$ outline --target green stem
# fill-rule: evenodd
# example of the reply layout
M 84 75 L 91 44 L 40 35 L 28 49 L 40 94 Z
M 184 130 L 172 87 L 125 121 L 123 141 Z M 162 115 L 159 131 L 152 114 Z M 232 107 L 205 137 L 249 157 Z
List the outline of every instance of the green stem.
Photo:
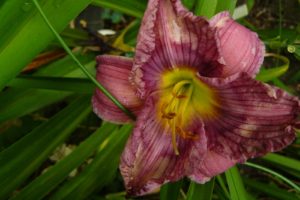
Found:
M 87 70 L 79 61 L 72 52 L 71 50 L 60 36 L 53 26 L 52 25 L 45 14 L 37 1 L 38 0 L 32 0 L 35 6 L 45 22 L 55 36 L 56 38 L 65 50 L 71 57 L 83 72 L 99 89 L 105 95 L 119 108 L 132 119 L 135 120 L 135 117 L 133 113 L 131 112 L 120 103 L 114 96 L 99 83 Z
M 256 168 L 269 173 L 279 178 L 284 181 L 291 186 L 296 190 L 299 192 L 300 192 L 300 187 L 282 175 L 274 171 L 259 165 L 257 165 L 253 163 L 245 162 L 247 163 L 243 163 L 246 165 L 251 167 Z

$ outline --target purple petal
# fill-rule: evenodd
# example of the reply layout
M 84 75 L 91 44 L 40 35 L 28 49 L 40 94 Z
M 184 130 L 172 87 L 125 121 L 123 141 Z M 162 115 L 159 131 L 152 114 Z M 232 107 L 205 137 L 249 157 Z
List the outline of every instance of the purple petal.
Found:
M 254 77 L 258 71 L 263 61 L 265 48 L 263 43 L 259 39 L 256 33 L 251 31 L 243 26 L 234 21 L 230 16 L 228 12 L 221 12 L 214 17 L 209 21 L 212 27 L 216 28 L 216 38 L 218 42 L 219 56 L 219 63 L 225 66 L 219 68 L 213 75 L 219 77 L 227 77 L 233 74 L 240 72 L 247 72 L 250 76 Z
M 195 16 L 183 7 L 180 0 L 149 0 L 148 6 L 143 19 L 139 34 L 137 47 L 136 48 L 136 54 L 134 62 L 132 80 L 137 85 L 141 96 L 148 96 L 144 94 L 155 88 L 162 72 L 177 67 L 194 67 L 200 70 L 209 67 L 207 63 L 210 63 L 217 60 L 217 45 L 214 37 L 214 33 L 209 26 L 209 22 L 203 18 Z
M 202 157 L 201 162 L 197 163 L 198 159 L 192 158 L 189 162 L 191 170 L 190 174 L 188 174 L 189 178 L 190 178 L 194 181 L 200 183 L 204 183 L 208 181 L 213 177 L 219 174 L 224 172 L 228 169 L 235 165 L 237 161 L 231 159 L 217 153 L 213 151 L 207 151 L 205 155 Z M 199 157 L 201 155 L 195 155 Z
M 120 101 L 123 105 L 137 115 L 141 107 L 143 102 L 135 95 L 136 91 L 130 83 L 128 79 L 130 73 L 132 68 L 132 59 L 116 56 L 98 56 L 97 59 L 98 64 L 97 73 L 97 80 L 115 97 Z M 106 97 L 102 92 L 97 89 L 94 94 L 92 99 L 93 111 L 101 118 L 107 121 L 118 123 L 126 123 L 131 121 L 131 119 Z
M 194 181 L 200 183 L 204 183 L 210 180 L 212 177 L 222 173 L 237 163 L 237 161 L 232 159 L 227 156 L 222 155 L 208 149 L 208 144 L 207 135 L 205 132 L 205 126 L 200 118 L 202 116 L 194 117 L 193 118 L 188 126 L 189 130 L 194 130 L 200 138 L 191 142 L 190 147 L 188 158 L 186 161 L 185 173 L 184 175 L 189 177 Z
M 157 118 L 155 100 L 151 97 L 149 97 L 146 102 L 145 106 L 138 117 L 134 131 L 132 135 L 128 141 L 122 156 L 120 167 L 121 173 L 124 179 L 126 188 L 129 195 L 142 195 L 150 192 L 154 190 L 164 183 L 177 180 L 184 176 L 186 160 L 189 154 L 193 140 L 185 140 L 177 136 L 177 143 L 180 154 L 176 156 L 172 144 L 171 132 L 169 128 L 163 126 Z
M 208 148 L 215 152 L 229 157 L 234 160 L 242 162 L 247 159 L 263 155 L 269 152 L 278 151 L 290 144 L 295 138 L 295 132 L 294 127 L 297 122 L 297 116 L 300 112 L 300 104 L 297 98 L 291 96 L 282 90 L 259 82 L 250 78 L 248 74 L 244 73 L 235 75 L 226 79 L 210 78 L 201 78 L 216 89 L 218 93 L 220 105 L 219 106 L 219 115 L 216 119 L 205 122 L 206 132 L 209 144 Z

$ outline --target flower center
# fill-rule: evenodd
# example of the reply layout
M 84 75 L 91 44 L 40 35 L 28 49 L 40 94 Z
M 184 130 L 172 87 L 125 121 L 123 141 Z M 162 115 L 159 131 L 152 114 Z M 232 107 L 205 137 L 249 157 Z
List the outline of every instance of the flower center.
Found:
M 213 117 L 216 113 L 216 95 L 213 89 L 200 80 L 197 76 L 197 72 L 191 69 L 185 68 L 177 68 L 166 72 L 162 75 L 160 84 L 161 94 L 159 102 L 159 116 L 164 125 L 168 127 L 171 131 L 173 148 L 176 155 L 179 155 L 179 152 L 176 139 L 179 136 L 185 139 L 197 139 L 199 136 L 187 129 L 198 117 L 204 118 Z

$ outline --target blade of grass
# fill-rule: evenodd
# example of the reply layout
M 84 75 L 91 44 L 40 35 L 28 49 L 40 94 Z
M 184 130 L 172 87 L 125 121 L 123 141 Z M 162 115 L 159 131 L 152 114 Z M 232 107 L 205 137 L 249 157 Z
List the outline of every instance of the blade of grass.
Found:
M 266 69 L 262 68 L 258 74 L 257 73 L 256 79 L 261 81 L 266 82 L 274 79 L 282 75 L 288 70 L 290 62 L 288 58 L 284 56 L 269 53 L 269 54 L 266 55 L 266 57 L 270 57 L 270 56 L 275 58 L 278 60 L 280 60 L 285 63 L 281 66 L 276 67 L 268 69 Z
M 299 200 L 299 198 L 295 195 L 291 194 L 293 193 L 288 192 L 285 190 L 270 184 L 265 184 L 261 182 L 252 180 L 253 179 L 247 179 L 245 178 L 243 179 L 245 184 L 258 191 L 262 192 L 266 194 L 270 197 L 273 197 L 277 199 L 286 200 Z
M 292 187 L 297 191 L 300 192 L 300 187 L 296 184 L 292 182 L 292 181 L 280 174 L 272 170 L 267 168 L 253 163 L 247 162 L 243 164 L 245 164 L 245 165 L 261 170 L 271 174 L 287 183 L 288 184 Z
M 275 164 L 277 165 L 271 165 L 277 168 L 276 169 L 282 170 L 282 171 L 286 172 L 286 173 L 291 175 L 294 176 L 295 179 L 296 177 L 300 179 L 300 174 L 299 170 L 295 171 L 297 170 L 290 169 L 290 168 L 279 165 Z
M 94 85 L 87 79 L 79 78 L 66 78 L 58 77 L 28 76 L 19 76 L 8 83 L 8 86 L 12 87 L 21 88 L 30 88 L 43 89 L 58 90 L 81 93 L 93 93 L 94 89 Z
M 16 141 L 20 139 L 26 135 L 37 126 L 41 124 L 44 121 L 32 118 L 32 116 L 27 116 L 20 119 L 14 120 L 9 121 L 0 125 L 1 134 L 0 135 L 0 152 L 7 148 L 11 145 Z
M 66 55 L 65 57 L 53 62 L 50 64 L 41 68 L 38 68 L 40 69 L 31 75 L 36 76 L 44 76 L 59 77 L 63 76 L 64 77 L 85 77 L 85 76 L 82 72 L 77 66 L 69 55 Z M 94 69 L 96 64 L 95 59 L 96 54 L 85 54 L 80 49 L 79 51 L 75 51 L 74 53 L 81 63 L 90 71 Z M 80 74 L 76 73 L 74 74 L 75 71 L 79 71 L 82 73 Z
M 200 0 L 196 1 L 196 5 L 194 11 L 196 15 L 202 16 L 206 16 L 208 18 L 212 18 L 210 17 L 214 16 L 218 2 L 218 0 L 203 0 L 199 1 Z
M 169 183 L 162 186 L 160 192 L 160 200 L 165 200 L 174 199 L 174 200 L 178 199 L 180 192 L 181 187 L 183 182 L 182 181 L 182 180 L 172 183 Z
M 130 23 L 127 27 L 124 28 L 118 37 L 117 37 L 112 45 L 115 48 L 125 52 L 134 52 L 134 47 L 131 46 L 125 43 L 125 38 L 124 38 L 127 33 L 131 33 L 131 36 L 133 36 L 131 39 L 131 41 L 135 43 L 136 41 L 137 35 L 135 35 L 135 33 L 137 34 L 139 29 L 140 21 L 138 20 L 134 20 L 134 21 Z
M 275 164 L 290 168 L 291 169 L 298 171 L 300 171 L 300 161 L 295 159 L 290 158 L 286 156 L 283 156 L 278 154 L 272 153 L 270 153 L 265 156 L 261 158 L 264 160 L 269 161 Z
M 2 41 L 2 33 L 9 32 L 8 37 L 4 39 L 6 42 L 0 42 L 0 61 L 1 65 L 0 70 L 0 90 L 2 90 L 8 82 L 12 79 L 39 53 L 48 46 L 54 38 L 53 34 L 49 30 L 31 2 L 27 0 L 9 0 L 4 3 L 0 11 L 2 17 L 0 17 L 1 22 L 4 21 L 5 27 L 1 31 L 1 41 Z M 56 29 L 61 32 L 69 22 L 83 10 L 92 0 L 77 0 L 75 4 L 73 0 L 59 0 L 61 1 L 53 0 L 41 1 L 43 7 Z M 15 31 L 10 32 L 11 29 Z M 24 22 L 23 19 L 27 19 Z M 9 18 L 10 20 L 6 22 Z M 1 27 L 2 29 L 2 22 Z
M 103 0 L 95 0 L 91 3 L 94 5 L 102 7 L 109 8 L 113 10 L 116 10 L 129 15 L 140 18 L 142 17 L 146 8 L 147 2 L 146 0 L 121 0 L 123 1 L 117 0 L 109 0 L 111 1 Z
M 78 125 L 91 111 L 90 104 L 90 99 L 84 96 L 78 99 L 46 122 L 36 128 L 24 137 L 0 153 L 0 199 L 4 199 L 22 183 L 37 169 L 53 150 L 67 138 Z
M 223 189 L 217 184 L 216 183 L 214 189 L 214 193 L 218 198 L 220 200 L 230 200 L 230 197 L 227 197 L 223 191 Z
M 216 13 L 227 10 L 229 11 L 231 15 L 232 15 L 236 5 L 237 1 L 238 0 L 218 0 L 217 8 L 216 9 Z
M 225 172 L 226 178 L 229 188 L 231 200 L 247 200 L 247 194 L 243 183 L 238 170 L 237 166 L 235 166 Z
M 214 178 L 208 182 L 204 184 L 199 184 L 191 181 L 188 191 L 187 198 L 187 200 L 196 200 L 200 199 L 207 200 L 211 200 L 213 195 L 214 185 L 215 180 Z
M 50 199 L 70 199 L 74 200 L 81 199 L 88 199 L 88 197 L 95 189 L 99 190 L 108 183 L 112 181 L 116 174 L 118 167 L 119 163 L 120 155 L 124 148 L 124 146 L 130 133 L 131 133 L 132 127 L 131 125 L 124 125 L 121 129 L 117 130 L 110 135 L 103 143 L 100 147 L 100 149 L 97 155 L 91 164 L 86 167 L 83 172 L 60 187 L 58 191 L 51 196 Z
M 48 105 L 56 102 L 72 94 L 71 92 L 59 91 L 54 91 L 39 89 L 28 89 L 10 88 L 0 93 L 0 114 L 0 122 L 2 122 L 14 118 L 19 117 L 37 110 Z M 77 67 L 73 61 L 69 56 L 65 57 L 37 71 L 34 75 L 45 76 L 53 76 L 76 77 L 84 77 L 84 74 Z M 92 58 L 94 61 L 94 56 L 88 55 L 81 56 L 80 54 L 79 59 L 84 62 L 86 68 L 91 71 L 95 68 L 95 61 L 89 62 Z
M 65 43 L 63 40 L 52 25 L 45 14 L 37 1 L 38 0 L 32 0 L 35 6 L 38 10 L 43 19 L 56 38 L 65 50 L 71 57 L 78 66 L 89 79 L 97 86 L 100 90 L 104 94 L 119 108 L 126 114 L 134 120 L 135 120 L 135 116 L 117 100 L 114 96 L 99 83 L 87 70 L 80 62 L 76 57 Z
M 60 100 L 70 95 L 70 92 L 54 91 L 45 90 L 27 89 L 22 89 L 12 88 L 8 90 L 0 93 L 0 122 L 6 121 L 6 120 L 22 116 L 52 103 Z
M 188 9 L 191 10 L 193 10 L 194 6 L 195 6 L 196 0 L 182 0 L 183 5 Z
M 84 162 L 98 147 L 102 143 L 103 143 L 110 133 L 117 128 L 117 126 L 109 123 L 105 123 L 87 139 L 78 146 L 72 153 L 52 167 L 43 174 L 37 178 L 17 194 L 17 196 L 12 199 L 27 200 L 35 199 L 36 200 L 41 199 L 44 197 L 66 178 L 70 172 Z
M 292 87 L 291 87 L 286 84 L 281 80 L 278 78 L 274 78 L 272 81 L 273 84 L 278 87 L 292 94 L 296 94 L 296 90 Z
M 129 45 L 130 46 L 134 47 L 136 46 L 136 42 L 138 33 L 140 27 L 141 21 L 139 20 L 134 20 L 129 26 L 127 30 L 125 31 L 123 32 L 125 32 L 124 36 L 123 40 L 124 38 L 124 43 Z
M 216 176 L 217 181 L 225 194 L 228 199 L 230 198 L 230 195 L 226 186 L 221 175 L 217 175 L 219 176 Z

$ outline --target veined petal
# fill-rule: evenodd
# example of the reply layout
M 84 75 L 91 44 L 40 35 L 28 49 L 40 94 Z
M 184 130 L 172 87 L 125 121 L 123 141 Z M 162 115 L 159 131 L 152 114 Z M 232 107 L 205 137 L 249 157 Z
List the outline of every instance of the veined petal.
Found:
M 149 0 L 148 6 L 143 19 L 139 34 L 138 41 L 132 74 L 132 81 L 137 85 L 141 96 L 145 96 L 146 90 L 149 94 L 153 88 L 155 88 L 161 73 L 166 70 L 178 67 L 185 67 L 187 66 L 201 70 L 209 67 L 212 62 L 217 60 L 217 45 L 214 37 L 214 33 L 211 29 L 208 21 L 203 18 L 194 15 L 183 7 L 180 0 Z
M 251 31 L 233 20 L 230 16 L 228 12 L 222 12 L 214 16 L 210 21 L 210 25 L 216 29 L 216 37 L 218 44 L 219 54 L 219 62 L 224 66 L 219 66 L 212 76 L 221 77 L 227 77 L 233 74 L 240 72 L 247 72 L 250 76 L 254 77 L 258 71 L 263 61 L 265 48 L 263 43 L 259 39 L 256 33 Z
M 207 151 L 202 157 L 198 163 L 200 154 L 195 154 L 192 158 L 191 156 L 189 161 L 190 165 L 190 171 L 187 175 L 189 176 L 189 178 L 196 182 L 200 183 L 204 183 L 208 181 L 213 177 L 224 172 L 233 166 L 237 163 L 237 161 L 225 156 L 217 153 L 213 151 Z
M 130 83 L 128 79 L 132 66 L 132 59 L 118 56 L 98 56 L 97 59 L 98 64 L 97 73 L 97 80 L 115 97 L 127 108 L 137 115 L 142 105 L 142 101 L 136 96 L 136 91 Z M 97 89 L 94 94 L 92 99 L 93 111 L 101 118 L 107 121 L 118 123 L 126 123 L 131 121 L 131 119 L 106 97 L 102 92 Z
M 219 115 L 215 118 L 205 122 L 206 133 L 208 138 L 209 150 L 242 162 L 250 158 L 261 156 L 267 153 L 280 150 L 291 143 L 295 138 L 295 132 L 294 128 L 300 111 L 300 104 L 297 98 L 291 96 L 282 90 L 275 87 L 264 84 L 250 78 L 248 74 L 242 73 L 230 77 L 226 79 L 210 78 L 205 78 L 201 77 L 201 79 L 216 88 L 220 104 L 219 107 Z
M 190 143 L 190 149 L 187 160 L 186 159 L 185 175 L 192 179 L 194 181 L 200 183 L 204 183 L 210 180 L 212 177 L 222 173 L 237 163 L 237 160 L 231 159 L 230 157 L 220 154 L 208 149 L 208 139 L 205 128 L 206 125 L 202 122 L 201 116 L 194 116 L 191 121 L 189 125 L 189 129 L 194 130 L 198 138 L 194 140 Z
M 136 126 L 133 133 L 128 141 L 122 156 L 120 167 L 121 173 L 125 181 L 126 188 L 129 195 L 142 195 L 150 192 L 154 190 L 164 183 L 171 181 L 176 181 L 185 175 L 186 162 L 193 142 L 193 140 L 184 139 L 178 136 L 177 137 L 177 146 L 180 153 L 179 156 L 175 154 L 172 144 L 172 137 L 170 129 L 162 125 L 162 123 L 157 119 L 156 110 L 156 102 L 153 97 L 149 97 L 146 102 L 144 108 L 137 119 Z M 205 145 L 202 149 L 205 149 Z

